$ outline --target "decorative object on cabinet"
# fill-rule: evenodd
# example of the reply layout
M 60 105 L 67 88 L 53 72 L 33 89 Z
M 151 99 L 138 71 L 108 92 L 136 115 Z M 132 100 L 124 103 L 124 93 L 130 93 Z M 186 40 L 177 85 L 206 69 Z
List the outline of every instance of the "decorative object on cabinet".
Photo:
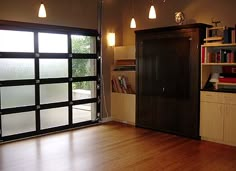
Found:
M 136 90 L 135 75 L 136 71 L 135 48 L 134 46 L 118 46 L 114 48 L 114 66 L 112 66 L 111 71 L 111 112 L 112 118 L 113 120 L 121 122 L 130 124 L 135 125 L 135 104 L 136 106 L 135 98 L 136 100 L 135 91 Z
M 182 25 L 184 21 L 185 17 L 184 18 L 184 13 L 182 12 L 175 12 L 175 21 L 178 25 Z
M 219 27 L 221 26 L 214 26 L 216 27 L 207 28 L 206 33 L 206 38 L 204 39 L 205 43 L 204 45 L 214 45 L 230 43 L 235 43 L 235 33 L 236 27 L 229 27 L 225 26 Z
M 199 106 L 200 100 L 199 96 L 200 60 L 200 46 L 203 42 L 205 36 L 207 24 L 191 24 L 189 25 L 174 26 L 152 29 L 136 31 L 136 58 L 137 62 L 136 75 L 137 80 L 136 91 L 136 126 L 153 129 L 185 136 L 193 138 L 199 138 Z

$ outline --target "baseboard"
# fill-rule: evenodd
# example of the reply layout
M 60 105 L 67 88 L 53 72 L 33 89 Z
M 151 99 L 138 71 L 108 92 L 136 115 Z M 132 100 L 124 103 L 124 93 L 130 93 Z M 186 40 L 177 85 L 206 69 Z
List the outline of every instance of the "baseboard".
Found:
M 112 121 L 112 117 L 105 117 L 107 118 L 103 118 L 98 122 L 103 123 Z
M 232 146 L 236 146 L 236 143 L 224 142 L 226 141 L 220 140 L 216 140 L 209 138 L 205 137 L 201 137 L 201 140 L 208 141 L 221 144 Z
M 112 118 L 112 121 L 114 121 L 126 124 L 135 126 L 135 123 L 127 121 L 114 118 Z

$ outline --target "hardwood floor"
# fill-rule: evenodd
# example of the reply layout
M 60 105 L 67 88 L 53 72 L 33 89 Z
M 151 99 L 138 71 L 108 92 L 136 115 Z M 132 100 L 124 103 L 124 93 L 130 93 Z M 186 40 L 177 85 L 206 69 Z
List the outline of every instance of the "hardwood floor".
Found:
M 87 128 L 35 138 L 0 145 L 0 171 L 81 171 L 85 170 L 92 171 L 104 171 L 108 170 L 131 171 L 156 171 L 171 170 L 216 171 L 236 171 L 236 147 L 232 147 L 203 141 L 199 141 L 153 131 L 125 125 L 118 123 L 113 122 Z

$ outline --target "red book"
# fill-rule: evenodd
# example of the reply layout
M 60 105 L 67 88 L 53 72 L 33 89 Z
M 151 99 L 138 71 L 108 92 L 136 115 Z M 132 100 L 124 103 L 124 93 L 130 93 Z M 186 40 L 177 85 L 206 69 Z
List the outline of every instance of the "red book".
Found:
M 202 47 L 201 49 L 202 63 L 205 63 L 205 47 Z
M 219 82 L 228 83 L 236 83 L 236 78 L 219 78 Z

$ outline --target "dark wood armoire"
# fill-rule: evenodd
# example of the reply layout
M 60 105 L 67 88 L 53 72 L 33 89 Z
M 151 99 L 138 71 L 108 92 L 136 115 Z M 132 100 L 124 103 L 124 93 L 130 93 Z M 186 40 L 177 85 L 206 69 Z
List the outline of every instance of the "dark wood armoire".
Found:
M 136 77 L 137 88 L 136 95 L 136 126 L 157 130 L 193 138 L 199 138 L 199 124 L 200 82 L 200 48 L 206 33 L 206 27 L 209 25 L 201 24 L 190 24 L 188 25 L 174 26 L 150 29 L 146 30 L 140 30 L 135 32 L 136 36 L 136 58 L 137 62 Z

